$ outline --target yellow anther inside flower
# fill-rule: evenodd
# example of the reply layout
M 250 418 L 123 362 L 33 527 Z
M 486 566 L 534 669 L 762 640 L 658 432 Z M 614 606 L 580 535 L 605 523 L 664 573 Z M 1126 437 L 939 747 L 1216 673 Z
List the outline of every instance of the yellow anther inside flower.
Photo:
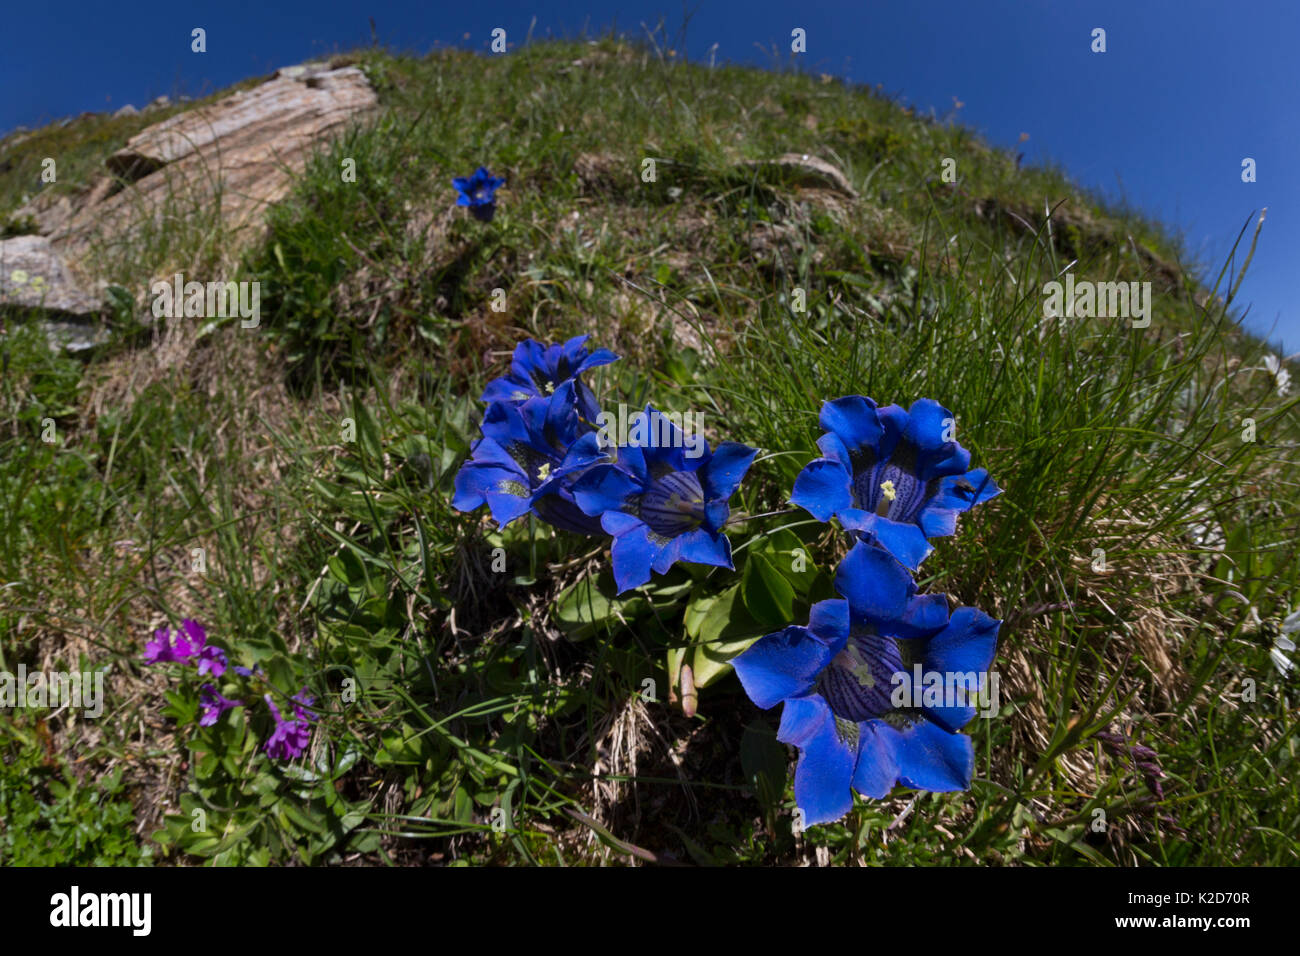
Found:
M 852 674 L 862 688 L 869 689 L 875 687 L 876 680 L 868 662 L 862 658 L 856 647 L 850 645 L 838 654 L 835 663 Z
M 886 480 L 880 486 L 882 494 L 885 500 L 892 502 L 897 497 L 897 493 L 894 484 L 892 480 Z
M 548 462 L 541 465 L 538 471 L 538 477 L 539 481 L 543 481 L 547 480 L 551 470 L 552 465 Z

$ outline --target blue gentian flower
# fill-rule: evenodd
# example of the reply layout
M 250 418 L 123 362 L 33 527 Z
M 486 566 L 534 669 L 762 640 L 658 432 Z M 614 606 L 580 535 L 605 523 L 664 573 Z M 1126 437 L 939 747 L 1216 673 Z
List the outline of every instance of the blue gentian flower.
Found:
M 644 413 L 651 436 L 660 436 L 643 447 L 634 444 L 617 447 L 613 464 L 597 465 L 576 480 L 573 493 L 577 505 L 588 515 L 599 516 L 604 530 L 613 536 L 612 555 L 615 580 L 620 593 L 648 582 L 651 570 L 663 575 L 679 560 L 733 569 L 729 539 L 720 532 L 730 515 L 727 503 L 758 451 L 737 442 L 723 442 L 712 453 L 701 437 L 696 458 L 686 455 L 683 432 L 661 413 L 647 405 Z
M 578 411 L 585 421 L 595 423 L 600 411 L 596 399 L 590 388 L 578 376 L 585 371 L 617 361 L 619 357 L 609 350 L 601 349 L 589 353 L 585 345 L 589 335 L 573 337 L 562 344 L 546 346 L 530 338 L 515 347 L 509 374 L 489 382 L 481 398 L 484 403 L 501 402 L 520 403 L 534 397 L 551 395 L 560 385 L 570 381 L 574 382 Z
M 456 475 L 453 507 L 468 512 L 486 503 L 501 528 L 530 511 L 557 528 L 585 534 L 601 534 L 601 522 L 583 513 L 575 504 L 571 488 L 572 477 L 595 463 L 608 460 L 594 428 L 580 420 L 576 406 L 574 381 L 570 380 L 559 386 L 551 396 L 532 398 L 518 405 L 496 401 L 488 407 L 482 426 L 483 437 L 474 445 L 471 456 Z
M 506 183 L 504 179 L 493 177 L 486 167 L 479 167 L 471 177 L 455 177 L 452 182 L 458 193 L 457 205 L 469 207 L 471 214 L 481 221 L 490 222 L 494 215 L 496 206 L 495 191 Z
M 915 789 L 943 792 L 968 789 L 973 773 L 973 748 L 970 738 L 957 732 L 974 716 L 975 706 L 968 702 L 993 659 L 1000 622 L 972 607 L 960 607 L 950 615 L 945 594 L 919 596 L 908 572 L 885 551 L 859 541 L 837 569 L 835 587 L 845 600 L 825 600 L 812 606 L 809 627 L 793 626 L 761 638 L 731 662 L 750 699 L 764 710 L 785 702 L 777 738 L 800 749 L 795 778 L 795 796 L 808 824 L 833 822 L 852 808 L 852 789 L 872 799 L 884 799 L 896 782 Z M 926 699 L 913 680 L 918 663 L 923 674 L 954 680 L 955 695 L 920 706 Z
M 1001 493 L 985 469 L 969 470 L 970 453 L 955 442 L 943 438 L 953 414 L 931 399 L 919 399 L 906 411 L 895 405 L 878 408 L 872 398 L 850 396 L 823 403 L 819 420 L 826 433 L 817 442 L 824 456 L 812 462 L 796 477 L 791 500 L 823 522 L 835 515 L 844 527 L 857 532 L 865 539 L 883 547 L 914 571 L 932 549 L 927 539 L 954 534 L 958 514 Z

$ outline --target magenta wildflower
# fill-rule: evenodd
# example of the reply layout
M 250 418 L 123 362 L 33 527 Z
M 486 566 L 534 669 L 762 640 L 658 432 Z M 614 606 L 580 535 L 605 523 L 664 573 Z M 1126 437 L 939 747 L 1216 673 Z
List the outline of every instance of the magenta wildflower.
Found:
M 200 726 L 213 726 L 225 711 L 237 707 L 244 706 L 242 701 L 228 699 L 221 695 L 212 684 L 206 684 L 201 687 L 200 699 L 203 709 L 199 722 Z
M 311 731 L 309 720 L 297 698 L 290 698 L 296 701 L 295 718 L 285 719 L 268 693 L 264 698 L 276 722 L 275 728 L 264 746 L 265 752 L 274 759 L 293 759 L 303 755 L 310 740 Z M 314 699 L 308 698 L 308 704 Z
M 206 632 L 202 626 L 195 621 L 187 618 L 183 620 L 181 630 L 172 630 L 165 627 L 157 630 L 152 641 L 147 642 L 144 654 L 144 661 L 148 664 L 185 661 L 202 652 L 206 644 Z
M 297 719 L 313 723 L 319 719 L 319 715 L 311 708 L 315 701 L 315 697 L 308 693 L 308 689 L 304 687 L 299 693 L 290 698 L 295 704 L 294 711 Z
M 225 673 L 228 663 L 226 654 L 221 648 L 214 645 L 207 645 L 199 653 L 198 675 L 202 676 L 210 674 L 214 677 L 220 677 Z

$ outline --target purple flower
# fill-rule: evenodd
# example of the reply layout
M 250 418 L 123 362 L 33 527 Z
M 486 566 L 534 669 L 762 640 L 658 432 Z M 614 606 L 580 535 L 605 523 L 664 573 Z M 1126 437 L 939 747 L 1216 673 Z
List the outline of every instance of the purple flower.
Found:
M 214 677 L 221 677 L 227 669 L 227 657 L 224 651 L 215 645 L 207 645 L 199 653 L 198 675 L 202 676 L 210 674 Z
M 183 619 L 181 630 L 171 630 L 165 627 L 157 630 L 152 641 L 147 642 L 143 658 L 147 664 L 186 661 L 202 651 L 206 644 L 206 632 L 200 624 L 190 619 Z
M 304 687 L 299 693 L 290 698 L 295 704 L 294 712 L 297 719 L 313 723 L 319 719 L 319 715 L 311 708 L 315 701 L 315 697 L 308 693 L 308 689 Z
M 285 719 L 268 693 L 264 698 L 276 722 L 275 728 L 264 746 L 265 752 L 274 759 L 293 759 L 303 755 L 310 740 L 311 731 L 308 719 L 304 718 L 301 706 L 295 706 L 296 714 L 295 718 Z
M 203 707 L 203 712 L 199 721 L 200 726 L 208 727 L 214 725 L 225 711 L 232 708 L 243 706 L 243 702 L 226 698 L 219 693 L 212 684 L 206 684 L 201 687 L 200 701 Z

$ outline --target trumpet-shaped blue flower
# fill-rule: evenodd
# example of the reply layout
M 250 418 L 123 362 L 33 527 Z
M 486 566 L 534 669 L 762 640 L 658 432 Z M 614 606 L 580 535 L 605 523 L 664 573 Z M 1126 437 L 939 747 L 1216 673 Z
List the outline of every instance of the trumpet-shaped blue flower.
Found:
M 520 343 L 514 350 L 510 372 L 488 383 L 482 395 L 482 402 L 521 403 L 535 397 L 547 397 L 566 382 L 573 381 L 578 411 L 586 422 L 595 423 L 600 410 L 592 390 L 579 377 L 583 372 L 617 361 L 619 356 L 603 348 L 590 353 L 585 345 L 589 335 L 573 337 L 564 343 L 547 346 L 530 339 Z
M 594 467 L 574 483 L 574 499 L 585 514 L 599 517 L 604 530 L 613 536 L 612 555 L 615 579 L 620 593 L 648 582 L 652 570 L 664 575 L 678 560 L 732 568 L 730 542 L 721 532 L 730 514 L 727 502 L 755 457 L 757 450 L 736 442 L 724 442 L 712 453 L 703 441 L 693 447 L 700 452 L 695 458 L 686 455 L 684 434 L 664 415 L 647 405 L 644 413 L 650 436 L 658 436 L 645 445 L 623 445 L 615 450 L 616 463 Z
M 495 191 L 505 184 L 505 179 L 492 176 L 486 167 L 480 167 L 469 177 L 456 177 L 451 182 L 459 194 L 456 205 L 468 207 L 473 216 L 481 221 L 490 222 L 494 215 L 496 206 Z
M 796 477 L 791 500 L 824 522 L 835 516 L 848 529 L 858 532 L 865 539 L 883 547 L 914 571 L 932 549 L 927 539 L 954 534 L 958 514 L 1001 493 L 984 469 L 969 470 L 970 452 L 946 437 L 954 420 L 951 412 L 931 399 L 919 399 L 906 411 L 895 405 L 879 407 L 868 397 L 850 396 L 823 403 L 819 421 L 826 433 L 817 442 L 824 456 L 812 462 Z
M 488 407 L 482 426 L 483 437 L 474 445 L 471 457 L 456 474 L 453 507 L 468 512 L 486 503 L 501 528 L 530 511 L 557 528 L 588 534 L 601 534 L 600 522 L 584 513 L 575 505 L 570 487 L 573 475 L 607 458 L 600 446 L 597 431 L 580 420 L 575 401 L 573 380 L 561 384 L 549 397 L 532 398 L 518 405 L 498 401 Z
M 760 639 L 732 662 L 749 697 L 764 710 L 785 702 L 777 738 L 800 748 L 795 777 L 795 799 L 808 824 L 833 822 L 852 808 L 852 790 L 874 799 L 885 798 L 896 782 L 917 789 L 941 792 L 968 789 L 973 773 L 973 749 L 970 738 L 957 732 L 975 715 L 971 698 L 994 655 L 999 622 L 971 606 L 949 613 L 946 595 L 918 595 L 908 571 L 881 549 L 859 541 L 837 569 L 835 587 L 845 600 L 825 600 L 812 606 L 809 627 L 792 625 Z M 917 664 L 923 675 L 940 674 L 946 693 L 930 696 L 915 681 Z

